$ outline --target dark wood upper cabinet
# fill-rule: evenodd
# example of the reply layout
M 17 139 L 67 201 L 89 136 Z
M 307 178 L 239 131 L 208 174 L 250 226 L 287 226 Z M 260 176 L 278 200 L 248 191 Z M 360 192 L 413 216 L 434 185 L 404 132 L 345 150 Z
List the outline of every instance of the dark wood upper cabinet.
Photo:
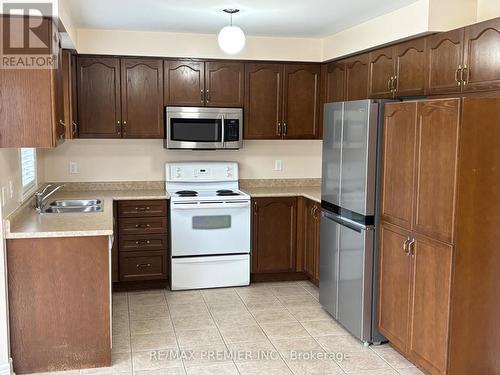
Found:
M 297 199 L 294 197 L 274 197 L 272 198 L 257 198 L 253 200 L 253 225 L 252 234 L 253 238 L 252 247 L 252 273 L 270 273 L 295 272 L 296 266 L 296 231 L 297 209 Z
M 78 57 L 77 61 L 78 97 L 79 138 L 121 138 L 121 111 L 120 88 L 120 59 L 111 57 Z
M 427 38 L 426 55 L 427 55 L 426 78 L 426 91 L 428 95 L 455 93 L 461 92 L 461 79 L 460 75 L 463 64 L 463 46 L 464 28 L 448 32 L 436 34 Z
M 243 107 L 244 103 L 244 64 L 235 62 L 221 62 L 206 62 L 205 69 L 205 88 L 206 86 L 205 98 L 207 106 L 222 107 Z
M 408 230 L 412 229 L 415 164 L 415 156 L 417 133 L 417 102 L 395 102 L 385 104 L 384 115 L 384 130 L 382 176 L 381 181 L 382 190 L 381 199 L 381 215 L 383 220 L 397 225 Z
M 394 72 L 394 64 L 393 47 L 389 47 L 377 50 L 370 53 L 369 78 L 369 98 L 388 98 L 393 97 L 394 81 L 395 81 Z
M 422 102 L 418 104 L 418 132 L 419 136 L 417 148 L 417 168 L 414 225 L 414 231 L 448 243 L 453 243 L 456 191 L 459 125 L 460 117 L 460 98 Z
M 163 61 L 160 59 L 150 59 L 122 58 L 121 63 L 122 130 L 122 134 L 124 138 L 163 138 L 164 134 L 163 111 Z
M 463 90 L 466 92 L 475 91 L 496 90 L 500 89 L 500 58 L 498 57 L 500 52 L 500 18 L 470 26 L 465 28 L 464 59 L 464 63 L 462 75 L 463 82 Z
M 346 96 L 345 97 L 346 83 L 346 64 L 342 61 L 327 64 L 326 67 L 324 82 L 325 87 L 324 90 L 324 99 L 323 103 L 336 102 L 344 101 Z
M 205 63 L 201 61 L 181 60 L 170 60 L 164 62 L 164 93 L 165 105 L 192 106 L 203 106 L 205 103 Z
M 244 135 L 245 139 L 277 139 L 281 138 L 281 125 L 283 72 L 283 68 L 282 64 L 263 63 L 249 63 L 245 65 L 245 97 L 244 114 L 245 118 L 244 127 Z
M 57 65 L 50 69 L 0 69 L 0 147 L 42 147 L 46 148 L 55 147 L 64 140 L 66 130 L 65 127 L 62 64 L 60 38 L 57 27 L 50 18 L 44 18 L 37 29 L 37 36 L 51 49 L 43 52 L 48 55 L 50 52 L 55 58 Z M 0 16 L 0 27 L 3 27 L 3 23 L 7 16 Z
M 369 64 L 369 53 L 364 54 L 352 57 L 346 60 L 346 100 L 350 101 L 355 100 L 368 99 Z
M 426 38 L 421 38 L 413 40 L 395 45 L 393 49 L 394 54 L 395 74 L 396 80 L 394 84 L 395 96 L 400 97 L 417 96 L 424 95 L 425 91 L 425 70 L 426 52 L 425 50 Z
M 318 136 L 319 130 L 319 100 L 320 66 L 310 64 L 304 65 L 286 64 L 284 71 L 283 118 L 283 127 L 282 131 L 283 137 L 289 139 L 314 138 Z

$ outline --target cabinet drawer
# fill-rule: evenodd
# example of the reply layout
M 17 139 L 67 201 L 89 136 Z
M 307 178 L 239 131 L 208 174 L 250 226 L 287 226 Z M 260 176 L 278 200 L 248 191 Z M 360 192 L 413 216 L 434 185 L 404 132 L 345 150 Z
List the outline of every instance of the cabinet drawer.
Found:
M 120 254 L 120 281 L 149 280 L 162 279 L 166 279 L 166 250 L 162 251 L 125 252 Z
M 167 235 L 131 235 L 129 236 L 121 236 L 119 239 L 119 248 L 120 252 L 125 251 L 142 251 L 163 250 L 167 249 Z
M 119 220 L 119 232 L 121 236 L 125 235 L 144 234 L 162 234 L 167 232 L 167 217 L 152 217 L 150 218 L 125 218 Z
M 118 201 L 118 217 L 140 217 L 163 216 L 167 215 L 167 200 L 134 200 L 132 201 Z

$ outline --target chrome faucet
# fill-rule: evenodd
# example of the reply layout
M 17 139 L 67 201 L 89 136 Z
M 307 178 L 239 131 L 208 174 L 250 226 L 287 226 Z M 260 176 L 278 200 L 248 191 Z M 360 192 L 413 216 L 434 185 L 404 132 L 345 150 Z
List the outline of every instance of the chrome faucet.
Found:
M 44 201 L 49 197 L 59 190 L 63 188 L 66 184 L 61 184 L 56 186 L 56 187 L 46 194 L 47 189 L 51 188 L 54 185 L 50 184 L 47 184 L 40 192 L 36 192 L 34 195 L 35 201 L 35 210 L 39 213 L 43 211 L 44 205 Z

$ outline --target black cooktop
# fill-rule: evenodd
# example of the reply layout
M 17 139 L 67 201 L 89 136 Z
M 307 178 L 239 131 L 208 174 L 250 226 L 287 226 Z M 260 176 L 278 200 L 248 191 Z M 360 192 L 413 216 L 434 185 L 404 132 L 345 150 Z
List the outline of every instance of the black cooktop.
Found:
M 233 196 L 240 195 L 239 193 L 232 190 L 224 189 L 220 190 L 217 190 L 216 193 L 217 196 Z
M 197 191 L 189 190 L 180 190 L 182 191 L 178 191 L 175 193 L 181 197 L 195 197 L 199 194 L 198 193 Z

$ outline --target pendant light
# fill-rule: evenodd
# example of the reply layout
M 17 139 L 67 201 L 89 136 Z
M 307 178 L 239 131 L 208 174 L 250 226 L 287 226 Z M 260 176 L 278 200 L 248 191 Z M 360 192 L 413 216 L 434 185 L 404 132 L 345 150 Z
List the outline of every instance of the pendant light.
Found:
M 218 43 L 220 48 L 225 52 L 229 54 L 236 54 L 240 52 L 243 48 L 245 44 L 245 35 L 241 28 L 234 26 L 232 22 L 232 18 L 233 14 L 239 12 L 239 9 L 224 9 L 223 12 L 230 14 L 230 25 L 225 27 L 221 29 L 218 35 Z

